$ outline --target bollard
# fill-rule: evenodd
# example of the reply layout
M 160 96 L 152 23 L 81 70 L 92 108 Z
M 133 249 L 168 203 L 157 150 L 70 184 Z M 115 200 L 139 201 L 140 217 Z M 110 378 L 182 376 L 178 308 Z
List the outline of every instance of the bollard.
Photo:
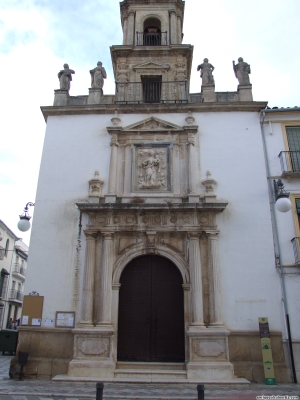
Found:
M 102 400 L 103 398 L 103 392 L 104 384 L 102 382 L 98 382 L 96 385 L 96 400 Z
M 204 392 L 205 388 L 204 385 L 198 384 L 200 385 L 197 385 L 198 396 L 198 400 L 204 400 Z

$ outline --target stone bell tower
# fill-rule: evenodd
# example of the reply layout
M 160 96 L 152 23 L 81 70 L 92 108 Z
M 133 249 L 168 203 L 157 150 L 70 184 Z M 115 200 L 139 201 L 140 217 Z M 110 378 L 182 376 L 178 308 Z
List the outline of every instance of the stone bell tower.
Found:
M 184 14 L 184 0 L 158 0 L 154 1 L 148 0 L 143 1 L 125 0 L 120 3 L 123 34 L 123 46 L 111 46 L 111 50 L 116 86 L 115 104 L 142 103 L 187 103 L 192 59 L 193 46 L 182 44 L 183 35 L 182 30 Z

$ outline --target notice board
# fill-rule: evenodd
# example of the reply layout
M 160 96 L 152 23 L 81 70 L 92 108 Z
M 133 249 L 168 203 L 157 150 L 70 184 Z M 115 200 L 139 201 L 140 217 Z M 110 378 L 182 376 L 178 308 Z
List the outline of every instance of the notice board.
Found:
M 23 299 L 22 313 L 21 324 L 23 326 L 41 326 L 43 308 L 44 296 L 33 296 L 25 295 Z

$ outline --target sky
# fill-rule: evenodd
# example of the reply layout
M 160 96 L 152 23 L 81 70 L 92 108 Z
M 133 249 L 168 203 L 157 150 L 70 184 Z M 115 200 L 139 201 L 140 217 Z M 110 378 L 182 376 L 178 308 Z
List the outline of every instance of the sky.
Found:
M 87 95 L 90 84 L 89 70 L 95 67 L 98 61 L 102 61 L 108 75 L 104 88 L 104 94 L 114 94 L 114 80 L 109 46 L 122 44 L 122 32 L 118 0 L 0 0 L 0 193 L 0 218 L 29 245 L 30 231 L 22 234 L 17 228 L 17 222 L 27 202 L 34 203 L 46 125 L 39 106 L 53 105 L 54 89 L 59 89 L 58 74 L 66 61 L 75 72 L 69 95 Z M 197 68 L 206 56 L 215 68 L 214 74 L 216 91 L 236 91 L 238 83 L 232 69 L 232 61 L 241 57 L 251 65 L 251 78 L 254 101 L 269 101 L 269 106 L 288 107 L 300 106 L 299 90 L 300 86 L 300 55 L 299 48 L 300 26 L 300 0 L 205 0 L 185 0 L 184 43 L 194 45 L 194 51 L 190 89 L 192 93 L 201 91 L 201 82 Z M 30 214 L 34 215 L 34 207 L 30 207 Z

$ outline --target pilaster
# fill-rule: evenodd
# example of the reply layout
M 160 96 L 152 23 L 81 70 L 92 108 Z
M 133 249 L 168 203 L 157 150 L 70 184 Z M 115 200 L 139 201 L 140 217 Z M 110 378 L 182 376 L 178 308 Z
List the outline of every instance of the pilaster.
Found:
M 119 146 L 117 139 L 117 137 L 113 135 L 111 141 L 110 146 L 111 144 L 111 156 L 110 163 L 109 178 L 109 182 L 108 193 L 105 197 L 105 202 L 110 203 L 114 203 L 116 200 L 117 195 L 116 191 L 117 173 L 118 150 L 118 146 Z
M 210 282 L 210 326 L 217 327 L 224 327 L 222 320 L 222 301 L 221 297 L 220 274 L 219 264 L 218 245 L 218 236 L 219 232 L 209 232 L 208 230 L 207 234 L 209 242 L 210 253 L 209 260 Z
M 110 233 L 103 233 L 102 259 L 102 277 L 101 288 L 100 311 L 100 317 L 99 324 L 111 325 L 111 317 L 112 295 L 112 270 L 114 258 L 113 253 L 113 245 L 114 233 L 108 232 Z
M 171 30 L 170 35 L 170 44 L 177 44 L 177 20 L 176 22 L 177 18 L 176 12 L 175 10 L 171 10 L 169 11 L 170 21 L 170 26 Z
M 84 271 L 84 277 L 82 297 L 82 319 L 79 325 L 88 325 L 93 326 L 93 307 L 94 291 L 95 269 L 95 256 L 96 246 L 95 248 L 96 240 L 96 236 L 94 233 L 86 232 L 85 231 L 86 241 L 85 266 Z
M 199 237 L 199 233 L 194 233 L 189 233 L 189 262 L 190 272 L 191 294 L 191 300 L 192 318 L 191 325 L 196 326 L 204 327 L 203 318 L 203 298 L 202 275 L 202 269 L 200 251 Z

